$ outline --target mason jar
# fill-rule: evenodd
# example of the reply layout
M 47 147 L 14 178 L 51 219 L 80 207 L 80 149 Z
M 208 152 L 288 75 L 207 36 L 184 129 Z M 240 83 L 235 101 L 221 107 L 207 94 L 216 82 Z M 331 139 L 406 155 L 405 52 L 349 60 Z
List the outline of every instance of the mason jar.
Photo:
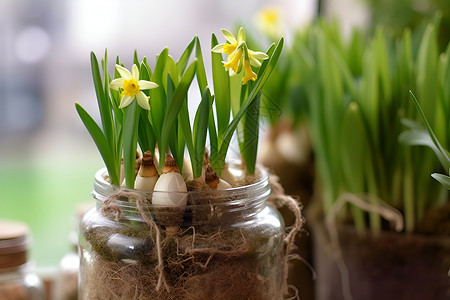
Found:
M 30 245 L 30 234 L 28 226 L 24 223 L 10 220 L 0 220 L 0 299 L 5 300 L 45 300 L 45 294 L 44 287 L 40 278 L 34 272 L 34 263 L 28 258 L 28 252 Z
M 259 170 L 259 179 L 251 184 L 226 190 L 176 192 L 149 192 L 121 189 L 108 183 L 106 169 L 96 172 L 94 183 L 93 196 L 98 204 L 85 214 L 80 225 L 80 271 L 79 294 L 81 299 L 249 299 L 270 300 L 283 299 L 284 286 L 285 236 L 284 222 L 278 211 L 267 201 L 270 194 L 268 175 L 264 170 Z M 188 197 L 187 206 L 182 209 L 149 204 L 155 196 Z

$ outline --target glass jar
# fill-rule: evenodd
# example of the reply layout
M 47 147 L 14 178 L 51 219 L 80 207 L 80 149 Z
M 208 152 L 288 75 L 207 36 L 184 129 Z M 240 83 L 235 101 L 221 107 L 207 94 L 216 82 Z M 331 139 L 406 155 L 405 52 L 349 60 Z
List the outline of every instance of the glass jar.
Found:
M 45 300 L 44 288 L 41 279 L 33 272 L 34 266 L 32 262 L 28 260 L 28 255 L 30 236 L 29 230 L 26 224 L 19 222 L 8 220 L 0 220 L 0 299 L 5 300 Z
M 221 191 L 196 191 L 184 193 L 162 192 L 145 193 L 134 190 L 121 190 L 105 181 L 106 170 L 99 170 L 95 176 L 93 195 L 98 205 L 86 213 L 80 225 L 80 299 L 235 299 L 283 299 L 284 285 L 285 234 L 284 223 L 277 209 L 268 204 L 267 200 L 270 194 L 270 187 L 267 173 L 262 170 L 259 180 L 253 184 Z M 172 197 L 188 197 L 188 204 L 184 210 L 147 204 L 154 197 L 162 195 Z
M 70 234 L 69 241 L 70 239 L 70 251 L 64 255 L 59 264 L 58 275 L 55 281 L 52 295 L 52 299 L 59 300 L 78 300 L 78 280 L 79 266 L 80 262 L 78 252 L 78 230 L 80 221 L 83 215 L 96 204 L 92 202 L 87 203 L 83 203 L 77 206 L 75 222 L 76 225 L 74 230 Z

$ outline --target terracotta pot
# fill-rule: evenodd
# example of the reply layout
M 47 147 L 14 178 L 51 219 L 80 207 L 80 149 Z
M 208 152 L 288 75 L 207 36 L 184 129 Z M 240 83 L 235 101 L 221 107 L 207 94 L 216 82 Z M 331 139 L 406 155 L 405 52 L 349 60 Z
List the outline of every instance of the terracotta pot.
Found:
M 358 234 L 353 227 L 347 227 L 341 226 L 338 230 L 342 260 L 348 270 L 349 287 L 353 299 L 378 299 L 406 299 L 410 300 L 439 299 L 450 299 L 449 271 L 450 267 L 450 236 L 433 236 L 388 232 L 383 232 L 377 236 L 369 232 Z M 318 222 L 313 227 L 315 268 L 317 272 L 316 289 L 316 300 L 332 300 L 347 299 L 343 295 L 342 277 L 334 257 L 336 247 L 330 244 L 330 240 L 323 224 Z

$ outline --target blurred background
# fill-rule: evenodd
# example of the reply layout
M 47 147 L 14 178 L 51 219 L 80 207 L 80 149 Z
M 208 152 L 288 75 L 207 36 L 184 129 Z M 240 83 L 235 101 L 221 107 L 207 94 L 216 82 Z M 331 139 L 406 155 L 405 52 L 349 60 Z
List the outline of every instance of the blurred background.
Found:
M 119 53 L 126 66 L 130 65 L 135 48 L 141 57 L 146 55 L 152 64 L 155 55 L 168 45 L 173 56 L 178 57 L 195 34 L 207 46 L 212 32 L 220 37 L 220 28 L 232 29 L 239 23 L 253 28 L 256 15 L 263 7 L 272 6 L 280 10 L 287 46 L 292 31 L 308 24 L 320 15 L 339 19 L 343 32 L 350 32 L 354 26 L 370 31 L 380 21 L 394 31 L 421 23 L 423 17 L 433 15 L 438 5 L 445 6 L 445 1 L 411 0 L 395 1 L 355 0 L 264 0 L 227 0 L 199 0 L 181 1 L 133 0 L 127 1 L 109 0 L 0 0 L 0 218 L 14 219 L 26 222 L 31 228 L 34 238 L 32 254 L 39 268 L 54 267 L 70 248 L 69 236 L 76 224 L 77 206 L 90 200 L 94 174 L 103 164 L 95 146 L 76 113 L 73 105 L 77 100 L 91 113 L 98 118 L 97 105 L 91 75 L 89 56 L 91 50 L 101 57 L 107 48 L 110 59 Z M 409 9 L 397 10 L 400 5 Z
M 136 48 L 139 55 L 148 57 L 151 63 L 156 54 L 168 45 L 173 56 L 178 57 L 193 37 L 197 34 L 204 44 L 208 46 L 211 32 L 221 36 L 220 28 L 232 29 L 238 21 L 251 25 L 257 11 L 266 5 L 277 5 L 286 12 L 287 20 L 294 27 L 309 22 L 317 12 L 317 2 L 308 0 L 302 1 L 213 1 L 199 0 L 187 1 L 107 0 L 1 0 L 0 5 L 0 218 L 14 219 L 26 222 L 31 228 L 34 238 L 32 255 L 39 267 L 55 266 L 70 247 L 69 236 L 75 226 L 77 206 L 91 200 L 90 192 L 92 187 L 94 172 L 104 165 L 95 146 L 75 111 L 74 104 L 77 100 L 94 116 L 98 116 L 97 104 L 91 76 L 89 56 L 92 50 L 101 58 L 106 48 L 113 59 L 118 53 L 127 66 L 131 63 L 133 52 Z

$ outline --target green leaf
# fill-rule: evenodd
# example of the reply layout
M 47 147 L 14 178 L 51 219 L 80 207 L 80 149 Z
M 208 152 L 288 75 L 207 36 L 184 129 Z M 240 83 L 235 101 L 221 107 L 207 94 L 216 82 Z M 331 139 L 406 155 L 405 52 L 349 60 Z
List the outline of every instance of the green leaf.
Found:
M 109 97 L 105 93 L 103 86 L 97 59 L 94 53 L 91 51 L 91 68 L 98 105 L 104 134 L 111 148 L 115 147 L 114 146 L 114 131 L 113 122 L 110 104 Z
M 218 161 L 219 163 L 217 171 L 215 168 L 215 170 L 219 175 L 223 168 L 225 161 L 226 154 L 232 137 L 237 126 L 248 107 L 262 88 L 269 77 L 277 62 L 281 53 L 283 46 L 284 40 L 282 37 L 275 47 L 273 52 L 270 56 L 268 60 L 264 61 L 260 69 L 260 75 L 254 84 L 252 89 L 247 98 L 236 115 L 234 117 L 231 123 L 230 123 L 224 136 L 224 138 L 219 150 L 218 157 Z M 268 52 L 270 53 L 270 49 Z
M 256 161 L 258 149 L 259 133 L 259 119 L 260 109 L 261 91 L 258 94 L 248 107 L 248 108 L 243 119 L 244 123 L 243 130 L 244 140 L 243 138 L 244 144 L 241 148 L 241 153 L 245 162 L 246 170 L 248 174 L 254 174 L 255 172 Z
M 367 129 L 360 109 L 357 103 L 353 102 L 349 106 L 344 117 L 341 131 L 340 142 L 340 149 L 342 167 L 348 191 L 357 194 L 363 193 L 365 189 L 364 178 L 364 170 L 367 166 L 367 156 L 369 153 L 369 146 Z
M 177 62 L 176 64 L 179 76 L 181 77 L 182 75 L 185 71 L 188 64 L 189 59 L 192 53 L 196 40 L 196 38 L 193 38 L 192 40 L 186 48 L 180 58 Z
M 360 194 L 365 192 L 365 169 L 369 167 L 369 163 L 367 159 L 370 154 L 370 147 L 367 139 L 368 135 L 363 117 L 357 103 L 351 102 L 344 117 L 341 132 L 341 137 L 340 142 L 341 148 L 339 152 L 341 155 L 342 168 L 348 192 L 355 194 Z M 353 216 L 356 227 L 360 229 L 364 228 L 364 222 L 362 211 L 358 208 L 352 208 Z
M 412 100 L 423 121 L 431 139 L 435 147 L 436 147 L 438 151 L 435 151 L 436 154 L 441 162 L 441 163 L 445 170 L 448 170 L 450 167 L 450 157 L 447 151 L 441 145 L 435 135 L 419 103 L 412 92 L 410 91 L 411 100 Z
M 206 139 L 208 126 L 210 110 L 210 100 L 211 96 L 208 86 L 204 92 L 200 103 L 197 110 L 194 121 L 193 130 L 193 137 L 194 143 L 195 153 L 194 157 L 191 157 L 191 160 L 195 160 L 195 164 L 192 165 L 194 178 L 200 177 L 202 170 Z
M 124 108 L 124 114 L 123 137 L 123 154 L 124 166 L 126 188 L 134 189 L 135 173 L 135 166 L 137 146 L 138 127 L 139 117 L 139 107 L 135 98 L 128 106 Z
M 195 156 L 195 151 L 192 134 L 189 116 L 188 106 L 186 101 L 184 101 L 180 110 L 178 118 L 179 124 L 179 128 L 180 128 L 179 132 L 181 132 L 184 138 L 189 154 L 191 158 L 191 163 L 193 167 L 193 169 L 195 169 L 194 164 L 196 163 L 194 158 Z
M 139 116 L 138 135 L 138 142 L 142 151 L 143 152 L 147 151 L 151 151 L 154 155 L 156 143 L 156 137 L 152 126 L 149 120 L 148 111 L 141 109 L 140 112 Z
M 148 75 L 149 74 L 148 78 L 150 79 L 148 79 L 149 81 L 152 77 L 152 70 L 148 63 L 147 59 L 148 58 L 144 56 L 143 61 L 143 63 L 146 67 Z M 141 68 L 142 70 L 142 67 Z
M 166 94 L 164 90 L 163 78 L 162 78 L 165 66 L 166 61 L 168 56 L 168 48 L 164 48 L 157 58 L 155 68 L 152 77 L 151 81 L 157 83 L 160 87 L 150 90 L 150 104 L 151 108 L 150 112 L 152 125 L 153 125 L 158 143 L 161 143 L 161 133 L 164 120 L 164 117 L 166 113 L 166 107 L 167 103 Z
M 182 106 L 183 100 L 184 102 L 186 98 L 187 92 L 196 72 L 197 66 L 197 60 L 194 60 L 188 68 L 181 79 L 179 84 L 176 88 L 165 115 L 164 120 L 162 127 L 161 134 L 161 141 L 158 145 L 160 153 L 160 157 L 159 168 L 162 169 L 164 162 L 165 158 L 165 154 L 168 150 L 168 145 L 171 132 L 178 114 Z
M 195 37 L 196 56 L 197 62 L 197 79 L 201 95 L 203 93 L 207 86 L 207 78 L 203 60 L 202 52 L 199 38 Z
M 434 173 L 430 175 L 439 182 L 448 190 L 450 190 L 450 177 L 446 175 L 437 173 Z
M 172 81 L 173 81 L 175 87 L 176 86 L 177 86 L 179 82 L 179 76 L 176 64 L 173 58 L 169 55 L 166 60 L 165 66 L 163 74 L 164 84 L 164 86 L 167 92 L 167 74 L 169 74 Z
M 179 142 L 182 142 L 179 140 L 178 127 L 178 121 L 179 120 L 175 119 L 174 124 L 169 135 L 169 146 L 171 150 L 173 156 L 176 161 L 181 173 L 182 171 L 184 155 L 184 144 L 180 146 L 182 148 L 180 152 L 179 146 Z M 175 91 L 175 85 L 169 73 L 167 75 L 167 92 L 168 106 L 170 106 L 170 102 L 172 101 L 173 95 Z
M 119 185 L 119 177 L 116 171 L 116 162 L 110 147 L 102 131 L 98 125 L 79 103 L 76 103 L 75 105 L 77 112 L 81 119 L 94 141 L 98 149 L 108 171 L 109 176 L 112 184 Z
M 136 48 L 134 51 L 133 60 L 133 64 L 135 64 L 139 69 L 140 65 L 140 64 L 137 53 L 137 52 Z
M 218 135 L 220 140 L 221 140 L 224 134 L 229 123 L 231 106 L 230 108 L 230 78 L 228 73 L 223 66 L 223 58 L 221 53 L 217 53 L 211 52 L 212 66 L 212 72 L 217 118 Z M 211 44 L 211 49 L 215 47 L 218 43 L 216 36 L 212 33 Z

